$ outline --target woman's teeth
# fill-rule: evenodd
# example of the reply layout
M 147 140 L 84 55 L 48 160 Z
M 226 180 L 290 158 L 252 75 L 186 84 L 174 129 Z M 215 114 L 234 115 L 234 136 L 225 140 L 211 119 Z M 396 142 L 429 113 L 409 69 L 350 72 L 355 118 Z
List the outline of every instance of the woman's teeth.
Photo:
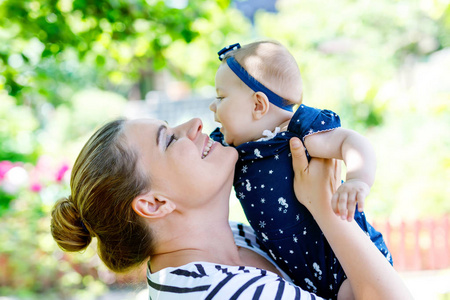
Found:
M 207 144 L 204 149 L 202 156 L 202 159 L 206 157 L 208 154 L 210 150 L 212 145 L 215 142 L 211 139 L 210 138 Z

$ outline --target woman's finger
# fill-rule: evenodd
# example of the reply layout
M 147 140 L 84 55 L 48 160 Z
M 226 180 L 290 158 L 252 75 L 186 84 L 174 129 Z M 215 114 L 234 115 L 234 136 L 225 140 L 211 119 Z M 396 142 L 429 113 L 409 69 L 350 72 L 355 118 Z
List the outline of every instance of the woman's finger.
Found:
M 308 161 L 306 155 L 305 150 L 302 143 L 299 138 L 295 137 L 294 137 L 290 139 L 290 148 L 292 156 L 292 161 L 294 172 L 296 172 L 299 170 L 305 171 L 308 167 Z

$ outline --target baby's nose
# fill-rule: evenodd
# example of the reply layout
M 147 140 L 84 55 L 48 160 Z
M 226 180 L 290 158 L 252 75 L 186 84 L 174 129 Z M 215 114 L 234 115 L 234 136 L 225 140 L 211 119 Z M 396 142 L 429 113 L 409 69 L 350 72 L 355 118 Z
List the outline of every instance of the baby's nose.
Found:
M 209 108 L 210 110 L 215 113 L 216 111 L 216 100 L 214 100 L 210 103 Z

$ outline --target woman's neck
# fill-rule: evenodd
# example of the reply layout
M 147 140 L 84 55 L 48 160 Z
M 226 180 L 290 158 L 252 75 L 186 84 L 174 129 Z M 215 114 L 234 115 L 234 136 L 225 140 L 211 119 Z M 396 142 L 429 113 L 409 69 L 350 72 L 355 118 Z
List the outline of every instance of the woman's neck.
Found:
M 244 265 L 239 255 L 239 251 L 235 244 L 232 232 L 227 220 L 222 221 L 214 221 L 210 222 L 203 220 L 202 224 L 192 224 L 184 228 L 183 232 L 172 236 L 168 241 L 162 243 L 171 247 L 160 247 L 159 253 L 151 257 L 150 264 L 151 272 L 155 272 L 168 267 L 178 267 L 193 262 L 199 261 L 230 265 Z

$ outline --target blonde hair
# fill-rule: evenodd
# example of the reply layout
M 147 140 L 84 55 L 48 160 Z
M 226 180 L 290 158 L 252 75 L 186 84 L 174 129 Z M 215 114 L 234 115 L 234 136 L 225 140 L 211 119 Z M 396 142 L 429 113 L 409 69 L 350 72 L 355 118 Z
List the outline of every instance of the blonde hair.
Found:
M 153 249 L 153 241 L 152 234 L 132 208 L 131 204 L 134 198 L 149 189 L 149 180 L 137 167 L 138 156 L 126 143 L 122 133 L 125 121 L 120 119 L 107 124 L 101 128 L 90 138 L 81 151 L 74 165 L 71 176 L 71 195 L 58 201 L 52 209 L 51 232 L 59 247 L 66 251 L 81 251 L 89 245 L 93 236 L 98 238 L 98 254 L 107 267 L 116 272 L 121 272 L 140 264 L 151 256 Z
M 242 48 L 231 51 L 225 54 L 223 63 L 230 57 L 234 57 L 245 70 L 256 79 L 272 91 L 291 103 L 300 104 L 302 100 L 302 83 L 300 71 L 295 59 L 289 51 L 281 44 L 275 41 L 258 41 L 242 46 Z

